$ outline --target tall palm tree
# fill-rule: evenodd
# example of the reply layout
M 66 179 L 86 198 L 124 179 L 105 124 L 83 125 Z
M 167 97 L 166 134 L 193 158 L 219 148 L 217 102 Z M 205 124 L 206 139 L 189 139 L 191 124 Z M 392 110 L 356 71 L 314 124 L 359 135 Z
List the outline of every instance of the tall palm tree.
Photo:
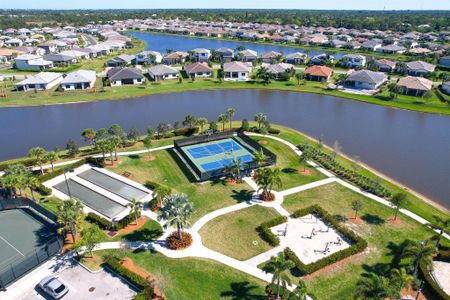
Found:
M 389 286 L 389 282 L 387 278 L 378 275 L 374 273 L 370 273 L 365 277 L 361 278 L 357 283 L 357 288 L 354 299 L 364 299 L 383 300 L 389 297 L 391 293 Z
M 27 178 L 32 176 L 31 172 L 22 164 L 15 164 L 9 166 L 5 171 L 4 176 L 0 178 L 1 180 L 0 182 L 2 187 L 11 191 L 12 197 L 16 198 L 17 194 L 17 190 L 18 188 L 21 195 L 23 189 L 27 187 Z
M 31 176 L 28 176 L 24 177 L 25 181 L 25 183 L 30 190 L 33 201 L 37 202 L 34 194 L 35 189 L 40 185 L 40 181 L 35 177 L 30 175 Z
M 229 120 L 229 118 L 227 114 L 220 114 L 218 118 L 218 121 L 222 123 L 223 129 L 222 131 L 225 131 L 225 125 Z
M 95 146 L 102 154 L 103 160 L 107 159 L 105 155 L 107 151 L 108 153 L 109 144 L 108 140 L 103 138 L 97 140 Z
M 271 74 L 268 70 L 268 69 L 264 67 L 260 67 L 257 71 L 256 76 L 257 78 L 261 79 L 264 85 L 270 84 Z
M 394 221 L 397 219 L 398 213 L 400 209 L 403 205 L 406 199 L 406 196 L 408 196 L 404 193 L 398 193 L 394 195 L 391 200 L 391 204 L 392 204 L 395 210 Z
M 197 119 L 197 125 L 201 126 L 200 127 L 200 131 L 202 134 L 204 127 L 204 126 L 208 124 L 208 120 L 206 118 L 202 117 L 201 117 Z
M 305 77 L 305 73 L 301 72 L 299 72 L 295 74 L 295 78 L 297 79 L 297 85 L 300 85 L 300 81 L 304 79 Z
M 410 241 L 403 250 L 401 257 L 404 258 L 410 258 L 413 266 L 412 273 L 414 280 L 417 278 L 417 275 L 419 264 L 422 260 L 427 265 L 432 265 L 433 257 L 437 252 L 436 248 L 432 245 L 428 245 L 427 241 L 419 241 L 421 242 L 414 241 Z
M 88 142 L 92 145 L 96 144 L 95 143 L 96 137 L 96 131 L 92 128 L 87 128 L 82 132 L 82 136 L 86 142 Z
M 260 168 L 266 161 L 267 163 L 268 158 L 264 153 L 262 149 L 260 149 L 260 150 L 253 153 L 253 160 Z
M 267 273 L 273 273 L 272 280 L 272 284 L 275 284 L 277 288 L 277 299 L 281 298 L 280 297 L 280 287 L 282 286 L 286 289 L 287 285 L 291 284 L 290 276 L 289 275 L 290 269 L 294 268 L 295 264 L 290 260 L 286 259 L 283 251 L 276 256 L 272 256 L 267 264 L 264 266 L 263 271 Z
M 413 278 L 404 268 L 399 268 L 401 269 L 392 269 L 391 272 L 389 282 L 390 286 L 394 288 L 395 287 L 396 296 L 400 296 L 401 294 L 401 290 L 406 287 L 408 286 L 408 284 L 412 282 Z
M 307 162 L 311 159 L 311 156 L 309 152 L 307 151 L 302 151 L 302 155 L 301 153 L 300 158 L 301 162 L 303 162 L 303 170 L 305 173 L 306 169 L 306 168 L 308 164 Z
M 439 231 L 437 236 L 436 243 L 436 248 L 439 248 L 441 239 L 445 231 L 449 230 L 450 228 L 450 218 L 446 219 L 444 219 L 438 216 L 434 216 L 434 222 L 430 224 L 431 227 Z
M 256 114 L 255 113 L 254 119 L 258 124 L 258 129 L 261 129 L 262 124 L 267 121 L 267 115 L 264 114 L 260 112 Z
M 241 180 L 241 174 L 242 164 L 240 159 L 236 158 L 234 158 L 232 162 L 227 167 L 226 165 L 225 172 L 226 172 L 231 174 L 234 180 L 239 181 Z
M 111 136 L 109 139 L 109 145 L 112 149 L 112 151 L 114 151 L 115 155 L 115 159 L 117 162 L 118 157 L 117 153 L 117 149 L 121 143 L 121 141 L 119 137 L 117 136 Z M 110 158 L 113 159 L 113 157 Z
M 194 116 L 190 115 L 187 115 L 185 118 L 184 122 L 183 120 L 183 125 L 189 128 L 193 128 L 195 125 L 197 121 L 197 120 Z
M 236 112 L 236 109 L 232 108 L 228 108 L 226 112 L 227 115 L 229 119 L 230 130 L 232 127 L 232 119 Z
M 43 167 L 43 165 L 46 161 L 46 150 L 40 147 L 34 147 L 28 152 L 28 156 L 35 159 L 40 168 L 41 174 L 44 174 Z
M 255 181 L 259 187 L 258 191 L 262 190 L 262 195 L 261 195 L 263 199 L 268 198 L 270 195 L 273 187 L 278 187 L 278 188 L 282 187 L 281 172 L 282 171 L 278 168 L 265 168 L 261 169 L 257 169 L 255 176 Z
M 165 228 L 169 226 L 177 226 L 177 231 L 178 239 L 182 240 L 182 229 L 189 226 L 189 219 L 192 215 L 194 211 L 193 204 L 189 200 L 186 194 L 173 194 L 164 198 L 162 207 L 158 212 L 158 220 L 162 220 L 166 221 Z
M 77 232 L 79 227 L 80 227 L 83 220 L 83 206 L 79 200 L 71 198 L 62 202 L 57 208 L 57 222 L 61 225 L 60 232 L 65 232 L 70 231 L 74 242 L 76 241 Z
M 46 157 L 46 161 L 48 161 L 51 165 L 52 172 L 54 172 L 54 162 L 58 160 L 59 158 L 59 154 L 54 151 L 48 151 Z
M 134 198 L 132 198 L 132 200 L 127 205 L 130 209 L 130 214 L 134 215 L 136 225 L 138 225 L 138 214 L 139 216 L 143 207 L 143 203 L 138 201 Z
M 303 280 L 299 280 L 297 286 L 292 293 L 292 294 L 296 299 L 301 300 L 306 300 L 307 298 L 307 290 L 305 282 Z

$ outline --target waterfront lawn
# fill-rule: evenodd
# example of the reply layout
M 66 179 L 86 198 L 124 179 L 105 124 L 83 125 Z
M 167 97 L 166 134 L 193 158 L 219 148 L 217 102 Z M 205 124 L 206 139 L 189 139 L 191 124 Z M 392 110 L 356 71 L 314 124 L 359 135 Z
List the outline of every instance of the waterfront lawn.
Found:
M 261 145 L 277 155 L 276 167 L 281 168 L 281 179 L 283 184 L 281 188 L 275 189 L 280 191 L 295 187 L 326 178 L 327 177 L 311 166 L 301 161 L 299 156 L 290 148 L 286 145 L 278 141 L 269 138 L 259 137 L 253 137 L 251 138 L 257 141 L 266 140 L 268 144 Z M 308 174 L 304 175 L 305 170 Z
M 348 219 L 345 224 L 368 242 L 368 249 L 362 254 L 352 258 L 344 263 L 310 278 L 307 283 L 310 290 L 320 299 L 348 299 L 352 297 L 357 282 L 360 278 L 359 274 L 368 272 L 374 268 L 380 268 L 388 266 L 393 257 L 391 252 L 402 242 L 407 239 L 420 240 L 433 236 L 433 231 L 400 213 L 398 217 L 399 222 L 395 224 L 391 222 L 394 212 L 393 208 L 387 207 L 335 183 L 325 185 L 285 197 L 283 205 L 289 212 L 315 204 L 319 205 L 333 215 Z M 363 209 L 358 213 L 364 223 L 358 225 L 351 221 L 354 214 L 351 208 L 351 202 L 358 199 L 363 203 Z M 327 289 L 322 288 L 327 285 Z
M 257 227 L 263 222 L 279 216 L 275 209 L 263 207 L 258 205 L 255 205 L 250 207 L 226 214 L 218 217 L 210 221 L 203 226 L 199 232 L 202 238 L 203 245 L 211 249 L 239 260 L 246 260 L 272 249 L 270 245 L 261 239 L 257 231 Z
M 148 180 L 162 184 L 171 187 L 173 192 L 185 193 L 194 204 L 195 212 L 191 220 L 192 224 L 202 216 L 215 210 L 244 201 L 250 200 L 253 192 L 249 186 L 244 183 L 233 185 L 229 185 L 222 181 L 198 183 L 194 182 L 190 173 L 176 155 L 172 149 L 166 150 L 154 151 L 151 155 L 155 156 L 156 160 L 148 161 L 142 158 L 149 154 L 138 156 L 120 157 L 121 163 L 117 166 L 108 168 L 119 174 L 129 171 L 132 175 L 132 179 L 143 184 Z

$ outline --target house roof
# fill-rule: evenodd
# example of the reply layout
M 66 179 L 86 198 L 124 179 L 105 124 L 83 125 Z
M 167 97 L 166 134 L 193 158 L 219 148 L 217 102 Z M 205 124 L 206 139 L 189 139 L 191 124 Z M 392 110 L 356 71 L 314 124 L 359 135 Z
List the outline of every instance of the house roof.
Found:
M 397 63 L 397 62 L 391 60 L 385 59 L 380 59 L 376 61 L 377 65 L 386 65 L 392 68 L 396 68 L 395 67 Z
M 208 54 L 212 52 L 208 49 L 204 48 L 196 48 L 192 50 L 194 53 L 208 53 Z
M 77 70 L 70 73 L 63 79 L 61 83 L 63 84 L 76 83 L 80 83 L 91 82 L 96 79 L 96 73 L 95 71 L 87 70 Z
M 362 55 L 358 54 L 346 54 L 345 56 L 344 54 L 342 58 L 355 59 L 359 59 L 364 60 L 366 57 Z
M 361 71 L 356 71 L 352 73 L 348 76 L 347 81 L 351 81 L 367 83 L 374 84 L 379 84 L 386 80 L 387 79 L 387 75 L 381 72 L 375 72 L 368 70 L 359 70 Z
M 299 52 L 293 52 L 295 53 L 291 53 L 286 56 L 287 59 L 305 59 L 307 56 L 307 54 Z
M 35 75 L 31 76 L 24 80 L 16 84 L 17 85 L 21 85 L 40 84 L 47 84 L 57 79 L 63 75 L 61 73 L 49 72 L 42 72 Z
M 268 59 L 266 58 L 272 59 L 272 58 L 274 59 L 283 54 L 280 53 L 275 51 L 271 51 L 269 52 L 264 53 L 260 56 L 264 59 Z
M 164 56 L 165 59 L 176 59 L 185 58 L 190 55 L 189 54 L 185 52 L 177 51 L 173 52 L 172 52 Z
M 252 68 L 252 66 L 250 63 L 246 63 L 237 61 L 232 61 L 234 62 L 230 62 L 223 64 L 223 68 L 225 72 L 251 72 Z
M 107 77 L 111 80 L 120 80 L 129 79 L 140 78 L 144 78 L 144 77 L 140 70 L 139 70 L 135 68 L 121 68 L 115 67 L 117 68 L 111 68 L 107 73 Z
M 400 86 L 405 87 L 409 89 L 420 90 L 426 91 L 431 90 L 431 89 L 433 85 L 432 81 L 422 77 L 418 77 L 408 76 L 399 79 L 398 84 Z
M 185 71 L 189 74 L 201 72 L 212 72 L 212 68 L 211 68 L 207 65 L 209 64 L 198 62 L 190 64 L 189 64 L 185 66 Z
M 269 65 L 266 67 L 269 73 L 276 74 L 283 73 L 290 69 L 292 69 L 295 67 L 291 64 L 285 63 L 279 63 L 275 64 Z
M 435 68 L 435 66 L 426 62 L 422 61 L 414 61 L 406 63 L 407 68 L 411 70 L 419 70 L 423 69 L 429 72 L 433 72 Z
M 54 62 L 62 62 L 71 61 L 76 58 L 75 57 L 70 55 L 58 54 L 51 54 L 49 55 L 45 55 L 44 58 L 46 60 Z
M 148 70 L 149 73 L 155 75 L 153 76 L 158 76 L 170 74 L 178 74 L 178 70 L 177 70 L 172 67 L 162 64 L 153 66 L 150 68 Z
M 310 66 L 312 67 L 308 67 L 305 71 L 305 73 L 312 76 L 325 77 L 329 77 L 333 72 L 334 71 L 330 68 L 325 66 Z
M 392 45 L 388 45 L 381 47 L 382 50 L 387 51 L 391 51 L 395 52 L 400 51 L 405 51 L 406 49 L 405 47 L 394 44 L 390 44 Z
M 257 56 L 257 52 L 253 50 L 248 49 L 244 49 L 246 50 L 240 51 L 240 54 L 244 55 L 242 56 L 247 56 L 247 57 L 249 56 L 254 57 L 252 56 Z

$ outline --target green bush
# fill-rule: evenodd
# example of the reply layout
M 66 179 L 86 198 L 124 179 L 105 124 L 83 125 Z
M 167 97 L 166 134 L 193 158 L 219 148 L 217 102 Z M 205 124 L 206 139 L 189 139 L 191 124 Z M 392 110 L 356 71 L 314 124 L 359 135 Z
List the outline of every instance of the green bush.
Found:
M 47 187 L 42 184 L 40 184 L 36 186 L 35 189 L 37 192 L 44 196 L 48 196 L 52 194 L 52 189 Z
M 87 160 L 86 159 L 82 159 L 74 163 L 63 167 L 64 168 L 57 169 L 54 171 L 50 173 L 39 176 L 38 178 L 40 182 L 45 182 L 58 176 L 64 174 L 64 170 L 65 168 L 74 169 L 86 164 Z
M 272 246 L 274 247 L 280 245 L 280 241 L 278 237 L 270 230 L 270 228 L 280 224 L 288 222 L 287 221 L 287 217 L 285 216 L 280 216 L 263 223 L 257 228 L 257 230 L 261 238 Z
M 286 257 L 293 261 L 296 265 L 296 267 L 301 274 L 304 275 L 310 274 L 325 267 L 362 251 L 367 247 L 367 242 L 352 231 L 342 225 L 331 215 L 326 211 L 317 205 L 315 205 L 298 210 L 292 214 L 292 217 L 297 218 L 314 213 L 327 222 L 348 240 L 352 243 L 350 247 L 330 255 L 313 263 L 308 264 L 304 264 L 289 247 L 284 250 Z
M 1 162 L 0 163 L 0 171 L 3 171 L 9 167 L 9 166 L 17 164 L 21 164 L 27 167 L 30 167 L 35 165 L 36 164 L 36 160 L 33 158 L 23 158 L 19 159 L 9 160 Z
M 85 219 L 90 223 L 98 225 L 101 229 L 106 230 L 119 230 L 125 227 L 130 223 L 135 221 L 135 216 L 130 214 L 125 217 L 119 221 L 114 223 L 113 227 L 112 222 L 92 212 L 91 212 L 89 213 L 88 213 Z M 140 217 L 140 215 L 137 216 Z
M 273 128 L 269 128 L 268 131 L 269 134 L 279 134 L 280 132 L 280 130 L 278 129 Z
M 153 211 L 157 210 L 161 205 L 162 199 L 165 195 L 169 195 L 172 193 L 172 189 L 170 187 L 154 182 L 150 181 L 146 181 L 144 185 L 153 191 L 158 190 L 163 193 L 162 194 L 162 198 L 161 195 L 156 195 L 149 203 L 149 208 Z
M 198 127 L 194 127 L 192 128 L 182 128 L 174 130 L 173 133 L 176 136 L 191 136 L 199 132 L 199 128 Z

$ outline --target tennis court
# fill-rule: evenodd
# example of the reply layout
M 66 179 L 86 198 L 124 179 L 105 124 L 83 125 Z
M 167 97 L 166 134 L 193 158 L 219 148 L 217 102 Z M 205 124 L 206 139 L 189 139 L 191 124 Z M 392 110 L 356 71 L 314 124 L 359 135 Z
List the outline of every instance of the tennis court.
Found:
M 230 165 L 235 159 L 239 160 L 242 164 L 248 163 L 253 161 L 253 156 L 249 150 L 232 138 L 228 138 L 215 141 L 182 147 L 182 149 L 188 156 L 191 160 L 201 171 L 206 172 L 218 170 L 222 169 Z
M 28 257 L 34 250 L 47 244 L 50 240 L 54 239 L 57 235 L 55 227 L 29 208 L 22 208 L 18 209 L 15 209 L 0 211 L 0 270 L 3 270 L 5 267 L 17 262 L 22 261 Z
M 69 178 L 68 183 L 69 187 L 71 196 L 80 200 L 83 204 L 107 217 L 111 219 L 116 216 L 120 213 L 127 209 L 126 207 L 116 202 L 109 198 L 102 195 L 79 183 Z M 54 188 L 67 195 L 69 195 L 67 188 L 66 182 L 64 181 L 60 183 L 55 185 Z
M 147 196 L 149 194 L 144 191 L 128 184 L 118 179 L 112 177 L 102 172 L 98 171 L 94 169 L 89 169 L 81 173 L 77 174 L 77 176 L 94 184 L 119 196 L 130 201 L 134 198 L 137 200 L 139 200 Z

